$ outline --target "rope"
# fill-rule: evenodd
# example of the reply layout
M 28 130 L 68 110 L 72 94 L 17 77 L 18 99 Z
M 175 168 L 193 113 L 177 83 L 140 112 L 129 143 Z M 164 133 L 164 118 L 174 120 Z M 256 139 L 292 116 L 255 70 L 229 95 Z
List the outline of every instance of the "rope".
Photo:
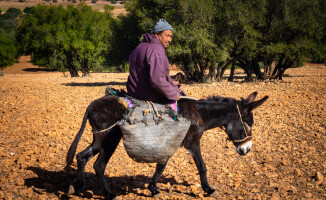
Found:
M 238 104 L 236 104 L 237 109 L 240 119 L 243 129 L 246 135 L 246 137 L 240 140 L 233 140 L 233 142 L 239 143 L 244 141 L 252 137 L 253 136 L 249 136 L 248 137 L 247 132 L 245 128 L 244 123 L 242 119 L 242 117 Z
M 226 141 L 230 140 L 230 141 L 238 143 L 240 143 L 250 138 L 252 138 L 252 136 L 248 136 L 245 127 L 242 117 L 238 104 L 236 104 L 236 106 L 240 119 L 243 129 L 246 135 L 245 138 L 238 140 L 232 140 L 228 138 L 227 139 Z M 224 127 L 220 127 L 220 128 L 226 132 L 226 129 Z
M 154 112 L 158 118 L 163 119 L 164 119 L 162 115 L 159 114 L 156 107 L 154 103 L 150 101 L 151 105 L 153 106 Z
M 93 131 L 92 129 L 93 134 L 102 134 L 110 130 L 115 126 L 116 126 L 118 122 L 115 123 L 106 129 L 105 129 L 98 131 Z

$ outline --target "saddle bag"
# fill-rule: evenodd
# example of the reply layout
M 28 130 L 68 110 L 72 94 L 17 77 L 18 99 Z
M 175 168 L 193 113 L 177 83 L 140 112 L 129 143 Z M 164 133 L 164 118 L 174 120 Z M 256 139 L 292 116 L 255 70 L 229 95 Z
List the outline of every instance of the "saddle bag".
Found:
M 170 105 L 154 104 L 150 102 L 143 101 L 132 99 L 133 107 L 127 109 L 130 110 L 118 124 L 123 134 L 123 143 L 127 153 L 134 161 L 146 163 L 158 163 L 167 161 L 177 150 L 182 144 L 182 142 L 186 135 L 191 124 L 188 120 L 177 115 L 175 111 L 171 109 Z

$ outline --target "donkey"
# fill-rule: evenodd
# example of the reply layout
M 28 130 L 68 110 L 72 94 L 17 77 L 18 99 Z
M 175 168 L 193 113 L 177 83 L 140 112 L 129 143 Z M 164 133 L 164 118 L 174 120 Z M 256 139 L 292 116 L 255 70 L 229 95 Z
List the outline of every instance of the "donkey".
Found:
M 211 96 L 205 99 L 197 100 L 181 100 L 178 102 L 179 112 L 183 117 L 194 122 L 190 127 L 181 145 L 188 150 L 193 158 L 199 172 L 202 188 L 207 196 L 216 198 L 217 194 L 213 188 L 211 188 L 207 180 L 205 164 L 201 155 L 200 140 L 205 130 L 212 129 L 216 127 L 223 127 L 230 141 L 231 140 L 235 146 L 237 152 L 241 155 L 246 155 L 250 150 L 252 146 L 252 132 L 251 128 L 254 123 L 253 115 L 252 111 L 264 103 L 268 99 L 268 95 L 259 100 L 254 101 L 258 93 L 254 92 L 245 99 L 237 100 L 233 98 L 227 98 L 216 96 Z M 112 193 L 108 188 L 104 174 L 105 169 L 108 162 L 118 145 L 122 137 L 122 133 L 119 126 L 114 124 L 121 119 L 126 111 L 126 109 L 119 101 L 119 97 L 115 95 L 108 95 L 91 102 L 86 110 L 81 127 L 68 151 L 66 159 L 66 168 L 72 164 L 78 143 L 81 137 L 88 119 L 94 133 L 98 133 L 104 130 L 110 130 L 105 134 L 93 134 L 93 143 L 76 156 L 77 162 L 77 177 L 69 187 L 68 194 L 78 194 L 85 187 L 85 166 L 92 157 L 99 153 L 99 156 L 94 164 L 94 168 L 97 176 L 100 187 L 106 199 L 119 199 L 119 197 Z M 157 183 L 166 166 L 168 161 L 161 163 L 157 163 L 155 172 L 149 183 L 148 189 L 154 197 L 160 197 L 160 193 L 157 187 Z

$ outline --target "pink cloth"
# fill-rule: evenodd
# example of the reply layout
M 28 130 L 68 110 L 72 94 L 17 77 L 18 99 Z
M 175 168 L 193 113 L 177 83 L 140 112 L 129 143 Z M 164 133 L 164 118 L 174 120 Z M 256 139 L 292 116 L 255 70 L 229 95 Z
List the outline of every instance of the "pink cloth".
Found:
M 174 101 L 174 102 L 170 104 L 171 107 L 177 114 L 178 110 L 177 105 L 177 101 Z

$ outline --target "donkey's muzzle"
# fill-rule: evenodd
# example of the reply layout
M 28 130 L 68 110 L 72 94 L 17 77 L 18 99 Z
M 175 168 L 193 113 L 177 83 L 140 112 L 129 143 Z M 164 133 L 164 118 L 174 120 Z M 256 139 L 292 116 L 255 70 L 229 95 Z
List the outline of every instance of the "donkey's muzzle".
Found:
M 252 139 L 248 140 L 244 142 L 237 146 L 237 149 L 236 149 L 239 154 L 240 155 L 244 156 L 245 155 L 251 150 L 252 144 L 252 140 L 250 140 Z

